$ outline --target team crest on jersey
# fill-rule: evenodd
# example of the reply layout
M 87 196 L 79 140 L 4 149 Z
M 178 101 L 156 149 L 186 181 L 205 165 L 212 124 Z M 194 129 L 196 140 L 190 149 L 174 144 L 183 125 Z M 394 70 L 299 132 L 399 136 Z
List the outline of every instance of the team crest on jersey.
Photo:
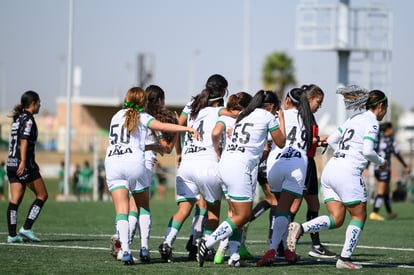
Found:
M 27 134 L 29 134 L 31 130 L 33 124 L 32 120 L 28 120 L 26 123 L 26 126 L 24 132 Z

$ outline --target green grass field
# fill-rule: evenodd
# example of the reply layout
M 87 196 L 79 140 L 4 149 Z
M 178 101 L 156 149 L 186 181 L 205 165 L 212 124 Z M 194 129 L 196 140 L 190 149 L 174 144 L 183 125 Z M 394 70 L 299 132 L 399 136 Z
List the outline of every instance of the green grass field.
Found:
M 210 274 L 267 274 L 271 273 L 286 274 L 348 274 L 351 270 L 336 270 L 334 260 L 318 261 L 306 255 L 310 245 L 310 236 L 304 235 L 299 242 L 298 253 L 302 257 L 302 261 L 295 265 L 289 265 L 281 261 L 270 267 L 230 268 L 226 265 L 215 265 L 211 262 L 206 262 L 203 268 L 199 268 L 196 262 L 186 262 L 185 244 L 190 233 L 191 219 L 186 221 L 174 245 L 175 263 L 162 263 L 157 248 L 160 243 L 170 217 L 176 211 L 173 190 L 169 190 L 167 202 L 159 201 L 157 195 L 153 198 L 151 209 L 153 220 L 150 244 L 152 264 L 137 264 L 133 266 L 124 266 L 109 255 L 109 240 L 114 231 L 114 211 L 112 202 L 56 202 L 56 181 L 47 181 L 50 197 L 33 229 L 43 241 L 39 243 L 7 244 L 6 201 L 0 201 L 0 210 L 2 218 L 0 222 L 0 274 L 130 274 L 134 273 L 147 274 L 193 274 L 197 273 Z M 351 272 L 369 274 L 414 274 L 414 203 L 395 203 L 393 207 L 398 216 L 396 220 L 376 221 L 367 221 L 366 225 L 357 249 L 353 258 L 364 265 L 364 269 Z M 266 249 L 268 216 L 266 212 L 249 227 L 247 243 L 250 252 L 259 258 Z M 339 229 L 321 232 L 321 240 L 329 246 L 331 250 L 339 254 L 341 250 L 346 226 Z M 19 210 L 18 227 L 22 225 L 33 196 L 29 190 Z M 138 257 L 139 239 L 137 237 L 132 247 L 134 255 Z M 295 220 L 304 222 L 305 203 Z M 326 213 L 323 205 L 320 213 Z M 226 209 L 223 209 L 223 218 Z

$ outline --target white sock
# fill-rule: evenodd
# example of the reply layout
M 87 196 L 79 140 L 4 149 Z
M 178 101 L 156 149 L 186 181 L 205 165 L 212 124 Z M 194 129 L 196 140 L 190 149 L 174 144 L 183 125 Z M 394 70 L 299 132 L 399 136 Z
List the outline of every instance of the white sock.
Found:
M 140 235 L 141 243 L 141 247 L 149 248 L 149 242 L 151 227 L 152 222 L 150 213 L 147 211 L 142 211 L 142 209 L 140 209 L 139 221 Z
M 179 231 L 181 228 L 182 224 L 177 222 L 174 222 L 172 218 L 171 218 L 164 237 L 164 243 L 166 243 L 171 247 L 177 236 Z
M 138 220 L 136 216 L 135 215 L 131 215 L 131 212 L 128 217 L 129 227 L 129 234 L 130 234 L 129 238 L 129 242 L 131 245 L 134 239 L 135 235 L 135 234 L 138 224 Z
M 192 230 L 193 240 L 193 244 L 195 244 L 196 240 L 202 237 L 204 232 L 205 225 L 207 221 L 207 216 L 206 218 L 207 212 L 207 210 L 205 209 L 200 209 L 198 213 L 199 214 L 194 215 L 192 222 Z
M 222 240 L 232 235 L 233 232 L 231 226 L 227 221 L 223 221 L 218 227 L 211 235 L 207 237 L 206 242 L 206 246 L 209 248 L 211 248 L 217 241 Z
M 122 251 L 126 252 L 130 252 L 129 241 L 129 227 L 128 220 L 119 220 L 116 222 L 116 226 L 119 239 L 121 243 L 121 247 Z
M 312 233 L 319 232 L 325 230 L 333 229 L 333 225 L 331 224 L 331 220 L 329 216 L 325 215 L 323 215 L 315 218 L 309 221 L 302 224 L 302 227 L 304 231 L 305 234 L 307 232 Z
M 353 224 L 353 223 L 352 219 L 346 230 L 345 239 L 344 245 L 341 253 L 341 257 L 343 257 L 350 258 L 352 255 L 358 243 L 360 235 L 362 231 L 361 227 L 357 225 Z

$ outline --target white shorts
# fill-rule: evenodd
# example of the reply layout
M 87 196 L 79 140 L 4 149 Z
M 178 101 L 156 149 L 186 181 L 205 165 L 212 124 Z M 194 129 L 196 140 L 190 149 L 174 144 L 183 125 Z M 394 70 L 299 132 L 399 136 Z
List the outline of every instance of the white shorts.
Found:
M 249 202 L 253 201 L 254 197 L 257 180 L 257 166 L 251 168 L 244 164 L 238 161 L 227 158 L 228 159 L 221 159 L 219 163 L 219 167 L 220 175 L 224 184 L 227 189 L 227 195 L 230 200 L 236 202 Z
M 300 198 L 303 192 L 306 177 L 307 165 L 307 158 L 301 157 L 294 157 L 292 158 L 282 158 L 278 159 L 273 162 L 269 161 L 267 167 L 267 178 L 270 186 L 270 190 L 274 193 L 286 192 Z
M 105 160 L 105 168 L 106 178 L 108 189 L 111 192 L 116 189 L 121 188 L 127 188 L 131 192 L 141 192 L 149 187 L 147 184 L 147 170 L 144 164 L 144 159 L 132 160 L 121 160 L 117 158 L 112 157 Z
M 218 164 L 216 161 L 206 160 L 193 160 L 191 161 L 187 161 L 181 162 L 180 166 L 177 172 L 176 181 L 176 200 L 179 201 L 198 199 L 200 194 L 204 196 L 204 199 L 209 203 L 213 203 L 222 199 L 222 195 L 221 180 L 218 173 Z
M 226 200 L 229 200 L 230 199 L 228 193 L 227 187 L 222 180 L 221 188 L 222 186 L 223 194 Z M 254 179 L 257 178 L 258 174 L 258 166 L 256 166 L 253 170 L 252 175 L 252 179 L 254 183 Z
M 361 173 L 360 169 L 356 169 L 349 166 L 349 164 L 342 158 L 331 158 L 324 168 L 321 177 L 321 188 L 325 202 L 334 200 L 342 202 L 345 205 L 352 205 L 367 201 L 367 193 L 366 186 Z

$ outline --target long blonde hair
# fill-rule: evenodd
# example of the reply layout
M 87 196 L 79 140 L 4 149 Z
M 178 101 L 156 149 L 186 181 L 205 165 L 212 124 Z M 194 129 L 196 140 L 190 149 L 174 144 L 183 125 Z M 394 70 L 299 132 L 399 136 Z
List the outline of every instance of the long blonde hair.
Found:
M 123 127 L 127 128 L 128 133 L 134 132 L 137 128 L 139 121 L 141 111 L 144 112 L 144 109 L 147 102 L 147 96 L 145 92 L 142 88 L 138 87 L 131 87 L 128 91 L 125 97 L 123 107 L 127 109 L 124 116 L 125 120 Z

